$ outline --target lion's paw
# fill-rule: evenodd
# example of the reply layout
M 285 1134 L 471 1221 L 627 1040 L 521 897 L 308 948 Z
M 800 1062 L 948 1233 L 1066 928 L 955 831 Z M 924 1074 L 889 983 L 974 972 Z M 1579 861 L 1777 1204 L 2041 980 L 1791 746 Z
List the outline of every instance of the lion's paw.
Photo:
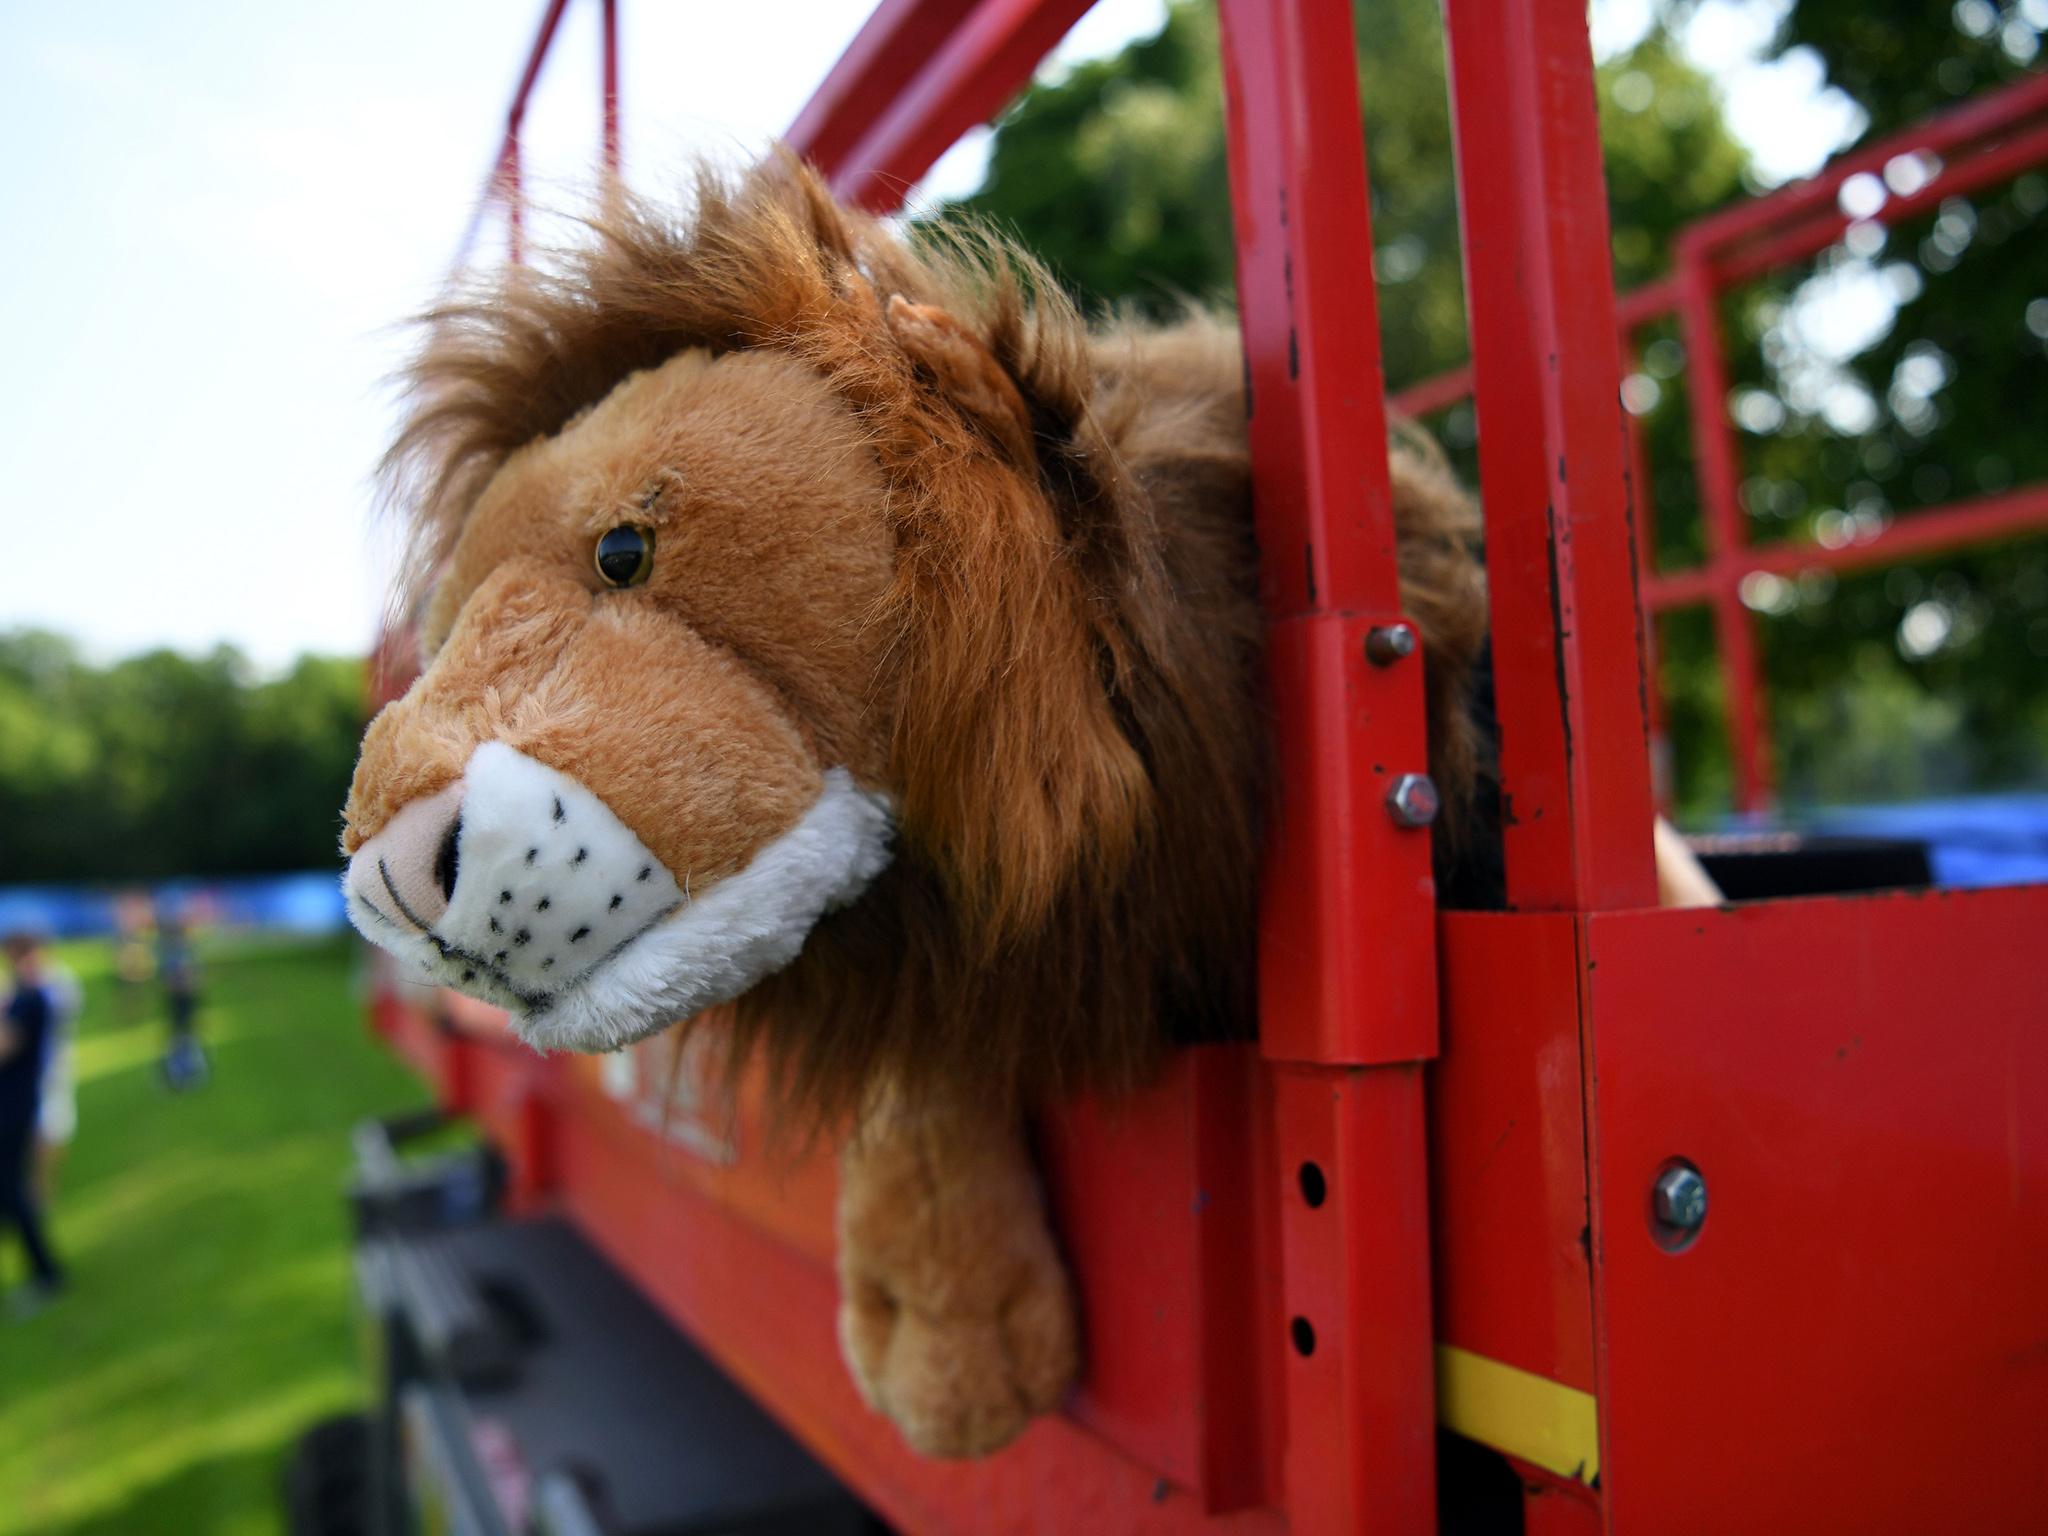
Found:
M 940 1307 L 901 1292 L 875 1273 L 850 1273 L 839 1310 L 842 1346 L 856 1382 L 868 1403 L 895 1423 L 912 1448 L 927 1456 L 961 1458 L 987 1455 L 1010 1443 L 1034 1417 L 1057 1406 L 1079 1369 L 1074 1301 L 1066 1277 L 1048 1243 L 1045 1252 L 1020 1263 L 995 1306 L 952 1305 Z

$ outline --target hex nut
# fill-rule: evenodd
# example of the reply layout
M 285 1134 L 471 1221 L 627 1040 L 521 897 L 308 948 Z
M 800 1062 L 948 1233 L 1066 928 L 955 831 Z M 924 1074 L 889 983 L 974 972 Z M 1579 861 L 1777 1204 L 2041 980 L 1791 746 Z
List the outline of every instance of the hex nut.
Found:
M 1653 1212 L 1658 1222 L 1676 1234 L 1690 1234 L 1698 1231 L 1704 1222 L 1708 1208 L 1707 1188 L 1702 1175 L 1690 1165 L 1678 1164 L 1667 1169 L 1659 1175 L 1653 1187 L 1652 1198 Z
M 1426 774 L 1404 773 L 1395 780 L 1387 796 L 1388 812 L 1398 825 L 1409 828 L 1422 828 L 1432 824 L 1441 809 L 1440 795 L 1431 778 Z

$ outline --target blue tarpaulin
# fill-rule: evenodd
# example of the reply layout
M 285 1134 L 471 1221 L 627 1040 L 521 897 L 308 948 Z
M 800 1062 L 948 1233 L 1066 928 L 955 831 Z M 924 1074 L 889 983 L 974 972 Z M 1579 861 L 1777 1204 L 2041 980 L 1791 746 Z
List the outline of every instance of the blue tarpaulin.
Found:
M 213 880 L 175 880 L 152 886 L 0 886 L 0 934 L 26 930 L 56 938 L 103 936 L 116 932 L 114 910 L 117 897 L 144 890 L 161 909 L 166 905 L 204 926 L 317 934 L 334 931 L 346 924 L 337 870 Z

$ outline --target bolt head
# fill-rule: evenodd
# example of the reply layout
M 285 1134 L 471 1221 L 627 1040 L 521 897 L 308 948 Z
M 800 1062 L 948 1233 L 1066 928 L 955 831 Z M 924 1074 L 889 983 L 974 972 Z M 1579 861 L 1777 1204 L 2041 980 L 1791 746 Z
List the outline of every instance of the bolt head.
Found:
M 1407 773 L 1399 776 L 1390 788 L 1387 798 L 1389 813 L 1398 825 L 1410 828 L 1422 828 L 1432 823 L 1441 809 L 1440 794 L 1427 774 Z
M 1659 1176 L 1653 1188 L 1653 1210 L 1657 1220 L 1666 1227 L 1681 1234 L 1699 1231 L 1707 1215 L 1707 1188 L 1701 1174 L 1691 1166 L 1679 1165 L 1668 1169 Z
M 1405 622 L 1371 628 L 1364 644 L 1367 657 L 1374 665 L 1385 667 L 1411 655 L 1417 647 L 1417 636 L 1412 626 Z

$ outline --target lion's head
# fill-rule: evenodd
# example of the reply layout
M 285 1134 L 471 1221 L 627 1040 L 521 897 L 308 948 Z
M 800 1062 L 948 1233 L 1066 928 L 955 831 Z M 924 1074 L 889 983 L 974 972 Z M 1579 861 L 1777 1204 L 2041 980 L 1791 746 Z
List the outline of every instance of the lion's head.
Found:
M 1256 677 L 1260 639 L 1240 364 L 1232 330 L 1200 317 L 1168 332 L 1090 331 L 1030 260 L 983 236 L 915 244 L 836 204 L 807 170 L 775 161 L 730 186 L 708 178 L 682 215 L 615 198 L 581 247 L 538 271 L 515 270 L 431 316 L 406 424 L 386 468 L 416 533 L 415 571 L 436 573 L 424 610 L 425 674 L 371 724 L 346 811 L 349 908 L 362 932 L 447 984 L 504 1006 L 535 1044 L 603 1050 L 735 998 L 737 1055 L 763 1044 L 786 1089 L 818 1110 L 849 1103 L 881 1072 L 967 1078 L 992 1100 L 1137 1077 L 1171 1033 L 1211 1033 L 1249 1022 L 1261 744 Z M 1460 691 L 1485 625 L 1470 506 L 1437 458 L 1396 454 L 1405 595 L 1429 649 L 1435 765 L 1454 801 L 1472 768 Z
M 1156 573 L 1114 530 L 1076 527 L 1115 497 L 1113 455 L 1090 439 L 1082 328 L 1035 274 L 982 248 L 915 253 L 873 222 L 837 208 L 808 172 L 777 163 L 728 188 L 707 180 L 686 216 L 614 204 L 585 247 L 543 273 L 516 273 L 434 315 L 390 473 L 418 534 L 417 568 L 437 571 L 424 612 L 425 673 L 370 726 L 346 810 L 347 900 L 358 928 L 446 984 L 507 1007 L 522 1035 L 543 1046 L 607 1049 L 741 994 L 791 961 L 822 917 L 856 900 L 895 857 L 907 858 L 894 905 L 944 909 L 950 937 L 909 948 L 1008 951 L 1081 888 L 1112 881 L 1144 833 L 1151 787 L 1111 693 L 1139 644 L 1101 602 L 1101 582 L 1148 589 Z

